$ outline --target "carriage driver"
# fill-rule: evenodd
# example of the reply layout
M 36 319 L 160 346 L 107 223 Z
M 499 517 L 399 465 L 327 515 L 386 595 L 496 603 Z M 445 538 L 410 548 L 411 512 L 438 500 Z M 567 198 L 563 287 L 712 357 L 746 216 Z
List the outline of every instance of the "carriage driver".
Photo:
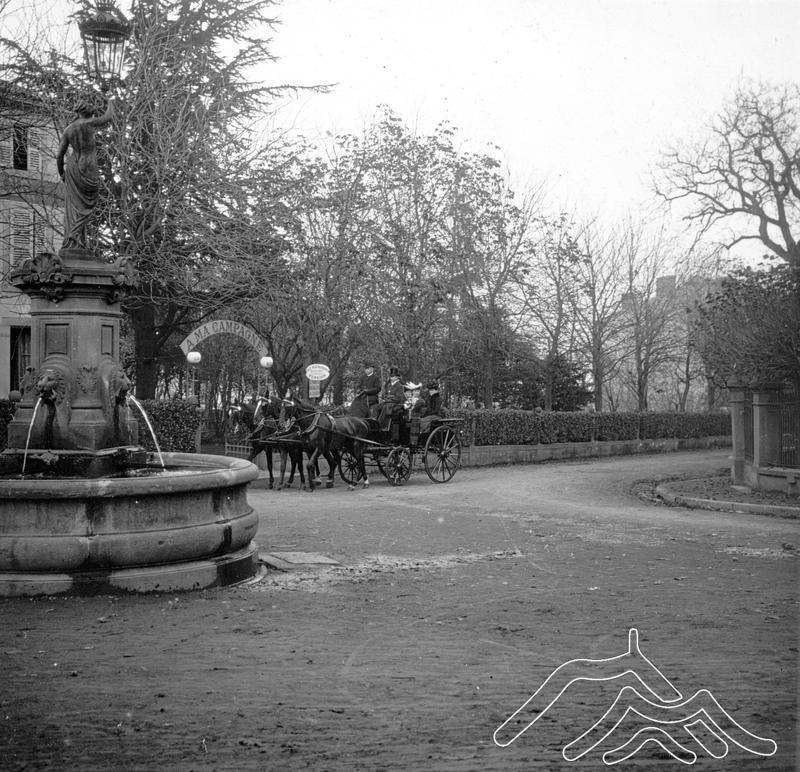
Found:
M 405 394 L 403 386 L 401 382 L 399 368 L 392 366 L 390 369 L 390 378 L 386 385 L 384 390 L 383 401 L 380 406 L 380 411 L 378 419 L 381 428 L 385 431 L 389 429 L 391 425 L 391 420 L 393 416 L 402 414 L 405 408 Z
M 351 414 L 361 417 L 376 418 L 378 413 L 378 398 L 381 388 L 379 376 L 375 372 L 374 365 L 371 361 L 367 360 L 363 363 L 364 367 L 364 371 L 359 380 L 353 405 L 351 407 Z

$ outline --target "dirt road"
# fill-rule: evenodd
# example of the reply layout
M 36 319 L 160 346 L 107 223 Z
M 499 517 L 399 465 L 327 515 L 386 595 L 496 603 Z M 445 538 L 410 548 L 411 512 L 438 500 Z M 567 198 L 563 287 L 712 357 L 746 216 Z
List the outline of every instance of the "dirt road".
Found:
M 749 734 L 728 723 L 727 750 L 699 724 L 693 728 L 718 759 L 712 759 L 678 723 L 673 734 L 698 752 L 697 770 L 793 770 L 797 762 L 798 581 L 800 522 L 773 518 L 669 508 L 647 503 L 630 492 L 637 481 L 714 472 L 728 463 L 725 451 L 683 453 L 518 467 L 461 470 L 447 485 L 434 485 L 419 473 L 402 489 L 374 478 L 370 490 L 252 491 L 249 499 L 262 517 L 257 541 L 264 553 L 316 552 L 338 561 L 339 565 L 267 575 L 251 586 L 187 594 L 0 601 L 0 653 L 3 665 L 0 729 L 0 768 L 76 770 L 516 770 L 603 769 L 603 752 L 623 744 L 640 728 L 629 720 L 610 738 L 572 762 L 564 758 L 592 744 L 568 745 L 600 719 L 628 684 L 645 691 L 634 675 L 611 681 L 585 680 L 587 667 L 609 674 L 617 664 L 573 664 L 558 671 L 539 694 L 541 699 L 572 683 L 551 708 L 528 712 L 496 744 L 492 734 L 558 667 L 575 659 L 607 660 L 627 652 L 630 629 L 636 629 L 642 654 L 630 669 L 652 685 L 654 668 L 685 698 L 702 691 L 696 703 L 725 721 L 717 706 Z M 680 769 L 685 766 L 652 741 L 618 769 Z M 541 718 L 515 740 L 513 736 L 541 713 Z

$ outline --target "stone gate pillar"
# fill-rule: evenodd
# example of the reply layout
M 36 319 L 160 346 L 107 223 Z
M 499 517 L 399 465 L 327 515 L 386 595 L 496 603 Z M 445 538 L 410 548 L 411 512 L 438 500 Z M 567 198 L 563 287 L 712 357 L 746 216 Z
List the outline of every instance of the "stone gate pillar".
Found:
M 743 385 L 730 383 L 729 388 L 729 403 L 731 419 L 732 449 L 731 475 L 733 484 L 746 485 L 745 476 L 745 390 Z

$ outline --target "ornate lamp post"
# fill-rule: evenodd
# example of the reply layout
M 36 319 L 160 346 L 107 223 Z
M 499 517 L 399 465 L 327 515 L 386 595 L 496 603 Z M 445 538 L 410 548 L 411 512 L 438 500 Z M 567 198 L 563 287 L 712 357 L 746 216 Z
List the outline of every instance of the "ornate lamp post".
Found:
M 87 68 L 92 76 L 104 87 L 116 79 L 120 79 L 124 60 L 126 42 L 130 35 L 130 24 L 122 13 L 117 9 L 112 0 L 98 0 L 93 15 L 86 12 L 80 15 L 79 28 L 83 41 Z

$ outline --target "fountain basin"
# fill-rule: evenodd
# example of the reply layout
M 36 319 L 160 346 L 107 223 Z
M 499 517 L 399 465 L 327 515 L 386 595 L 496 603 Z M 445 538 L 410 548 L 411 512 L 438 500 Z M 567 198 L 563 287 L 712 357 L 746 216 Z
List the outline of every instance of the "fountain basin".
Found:
M 254 541 L 259 519 L 246 500 L 247 484 L 258 476 L 258 467 L 244 460 L 218 456 L 178 453 L 164 453 L 165 471 L 150 463 L 146 476 L 84 479 L 70 478 L 0 479 L 0 596 L 72 593 L 99 593 L 177 591 L 229 584 L 251 577 L 259 569 Z

